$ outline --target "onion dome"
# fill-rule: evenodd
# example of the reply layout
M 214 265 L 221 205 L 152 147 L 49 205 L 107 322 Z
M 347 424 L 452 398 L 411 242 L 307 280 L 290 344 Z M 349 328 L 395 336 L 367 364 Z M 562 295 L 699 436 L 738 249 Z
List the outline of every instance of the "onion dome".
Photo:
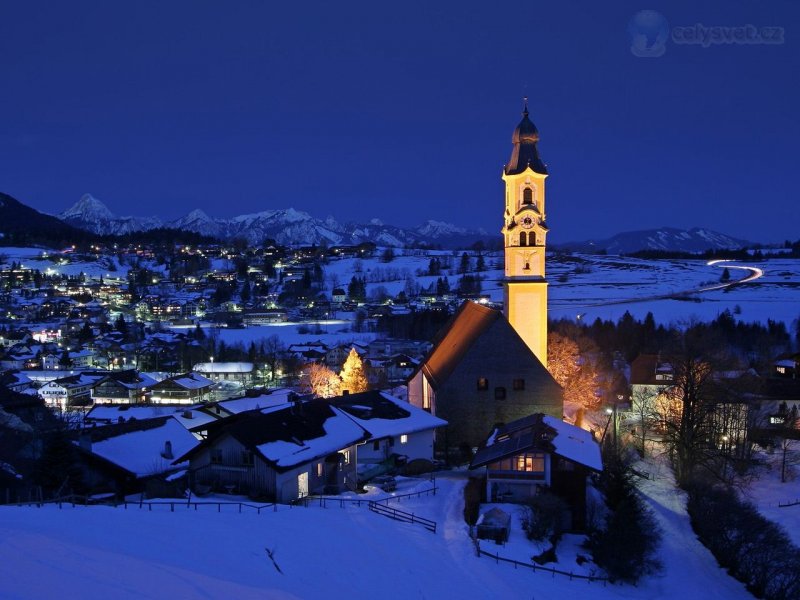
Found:
M 541 174 L 547 174 L 546 166 L 538 155 L 537 143 L 539 139 L 539 133 L 536 127 L 529 117 L 526 97 L 522 115 L 522 119 L 514 131 L 512 138 L 513 148 L 511 157 L 505 168 L 505 173 L 509 175 L 522 173 L 529 167 L 534 171 Z

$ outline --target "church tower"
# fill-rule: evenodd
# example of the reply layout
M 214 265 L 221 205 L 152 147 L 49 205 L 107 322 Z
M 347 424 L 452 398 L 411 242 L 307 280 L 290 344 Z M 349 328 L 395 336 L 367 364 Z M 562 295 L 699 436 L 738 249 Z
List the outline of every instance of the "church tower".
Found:
M 521 121 L 514 131 L 512 138 L 513 148 L 510 160 L 505 167 L 502 178 L 505 183 L 505 208 L 503 229 L 505 256 L 504 299 L 504 314 L 509 322 L 544 366 L 547 366 L 547 282 L 545 278 L 546 215 L 545 210 L 545 182 L 547 170 L 538 153 L 539 132 L 529 117 L 526 97 Z

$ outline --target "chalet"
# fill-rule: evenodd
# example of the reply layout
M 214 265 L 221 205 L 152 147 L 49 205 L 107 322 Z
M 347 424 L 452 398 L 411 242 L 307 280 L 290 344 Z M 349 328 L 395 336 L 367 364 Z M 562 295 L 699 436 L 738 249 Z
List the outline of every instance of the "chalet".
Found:
M 212 361 L 195 364 L 193 368 L 194 371 L 215 382 L 224 381 L 231 381 L 239 383 L 245 386 L 252 384 L 255 376 L 255 371 L 254 364 L 250 362 L 216 362 Z
M 211 380 L 197 373 L 188 373 L 167 378 L 155 384 L 151 390 L 151 399 L 152 403 L 171 404 L 185 404 L 190 405 L 209 400 L 213 384 Z
M 448 454 L 458 447 L 463 451 L 478 446 L 488 430 L 498 423 L 507 423 L 539 411 L 561 420 L 563 409 L 562 389 L 500 312 L 466 300 L 451 320 L 437 336 L 431 351 L 411 377 L 408 384 L 408 397 L 411 404 L 449 422 L 442 440 L 437 435 L 437 446 Z
M 112 492 L 121 495 L 142 491 L 148 480 L 159 478 L 185 468 L 185 464 L 175 461 L 176 457 L 190 452 L 200 442 L 185 427 L 169 416 L 155 419 L 138 420 L 102 427 L 94 427 L 83 431 L 77 444 L 83 457 L 83 479 L 92 492 Z
M 92 391 L 93 400 L 95 404 L 134 404 L 148 402 L 151 396 L 150 391 L 157 382 L 147 374 L 139 374 L 135 369 L 125 369 L 127 370 L 111 371 L 97 383 Z
M 91 406 L 93 401 L 91 393 L 94 386 L 104 378 L 104 374 L 83 372 L 52 380 L 39 388 L 38 393 L 49 408 L 64 411 L 71 408 L 83 408 Z
M 356 467 L 356 446 L 367 438 L 368 434 L 342 411 L 323 400 L 294 401 L 285 406 L 244 412 L 210 425 L 207 439 L 196 448 L 175 461 L 190 460 L 190 480 L 196 493 L 212 489 L 270 498 L 282 504 L 315 493 L 339 493 L 346 489 L 355 490 L 357 482 Z
M 586 480 L 589 473 L 602 471 L 601 449 L 589 432 L 548 415 L 537 413 L 496 428 L 475 455 L 469 469 L 482 469 L 486 476 L 486 493 L 491 502 L 524 502 L 544 489 L 548 489 L 566 501 L 570 508 L 569 529 L 583 530 L 586 523 Z
M 437 428 L 446 426 L 447 422 L 385 392 L 369 391 L 336 397 L 328 400 L 333 405 L 344 412 L 369 433 L 369 437 L 359 446 L 357 459 L 359 464 L 379 463 L 395 455 L 404 457 L 409 460 L 420 459 L 433 460 L 434 432 Z

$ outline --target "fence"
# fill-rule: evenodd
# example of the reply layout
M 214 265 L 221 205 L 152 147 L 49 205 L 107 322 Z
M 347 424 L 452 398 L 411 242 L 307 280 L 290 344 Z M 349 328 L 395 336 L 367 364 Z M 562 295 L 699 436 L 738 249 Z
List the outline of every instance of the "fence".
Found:
M 494 559 L 497 564 L 503 562 L 513 564 L 515 569 L 519 567 L 529 568 L 534 572 L 538 571 L 543 572 L 550 573 L 552 577 L 559 575 L 569 577 L 570 581 L 574 579 L 582 580 L 586 580 L 590 583 L 595 582 L 602 582 L 604 586 L 608 580 L 606 577 L 579 574 L 541 566 L 533 562 L 529 563 L 517 561 L 513 559 L 503 557 L 496 553 L 493 554 L 482 549 L 476 539 L 476 549 L 478 557 L 485 556 Z
M 436 534 L 437 526 L 437 522 L 416 516 L 414 513 L 410 513 L 391 507 L 373 501 L 369 503 L 368 507 L 370 511 L 390 518 L 398 521 L 421 525 L 430 531 Z
M 387 505 L 392 501 L 400 501 L 407 498 L 417 498 L 431 494 L 435 496 L 438 488 L 435 484 L 435 478 L 430 478 L 434 485 L 428 489 L 396 495 L 392 495 L 380 500 L 373 500 L 357 498 L 345 498 L 315 495 L 310 495 L 294 500 L 292 504 L 306 507 L 315 504 L 322 508 L 327 508 L 329 504 L 334 506 L 338 504 L 340 508 L 350 505 L 362 506 L 362 504 L 367 505 L 371 502 L 386 503 Z
M 782 507 L 781 508 L 793 506 L 800 505 L 800 499 L 796 499 L 792 501 L 782 502 L 778 502 L 778 507 Z
M 104 504 L 116 507 L 122 506 L 126 511 L 129 506 L 142 509 L 145 507 L 152 512 L 154 506 L 170 506 L 170 512 L 175 512 L 176 507 L 183 507 L 197 511 L 199 507 L 216 506 L 218 512 L 222 512 L 222 506 L 236 507 L 238 513 L 242 513 L 244 509 L 253 510 L 258 514 L 271 508 L 273 512 L 277 512 L 277 504 L 273 503 L 262 505 L 256 505 L 243 502 L 175 500 L 171 501 L 146 501 L 142 500 L 136 501 L 117 501 L 113 500 L 105 501 L 94 501 L 91 497 L 72 495 L 55 499 L 15 503 L 14 506 L 34 506 L 41 507 L 46 504 L 56 504 L 60 510 L 65 504 L 72 507 L 83 505 L 93 505 Z

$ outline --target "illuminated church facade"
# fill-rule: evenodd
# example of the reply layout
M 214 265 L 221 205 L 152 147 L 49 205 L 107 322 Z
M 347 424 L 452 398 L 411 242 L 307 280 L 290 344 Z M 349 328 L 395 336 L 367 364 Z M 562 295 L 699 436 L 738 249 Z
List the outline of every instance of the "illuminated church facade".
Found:
M 538 153 L 539 133 L 529 117 L 526 101 L 521 121 L 512 135 L 513 150 L 502 176 L 505 186 L 503 231 L 505 256 L 504 307 L 503 313 L 468 300 L 433 340 L 433 349 L 408 381 L 408 398 L 410 403 L 448 421 L 448 427 L 437 435 L 437 446 L 444 451 L 477 447 L 497 423 L 508 423 L 535 413 L 541 413 L 561 419 L 563 412 L 563 392 L 547 370 L 547 283 L 545 277 L 545 252 L 546 234 L 544 193 L 547 170 Z

